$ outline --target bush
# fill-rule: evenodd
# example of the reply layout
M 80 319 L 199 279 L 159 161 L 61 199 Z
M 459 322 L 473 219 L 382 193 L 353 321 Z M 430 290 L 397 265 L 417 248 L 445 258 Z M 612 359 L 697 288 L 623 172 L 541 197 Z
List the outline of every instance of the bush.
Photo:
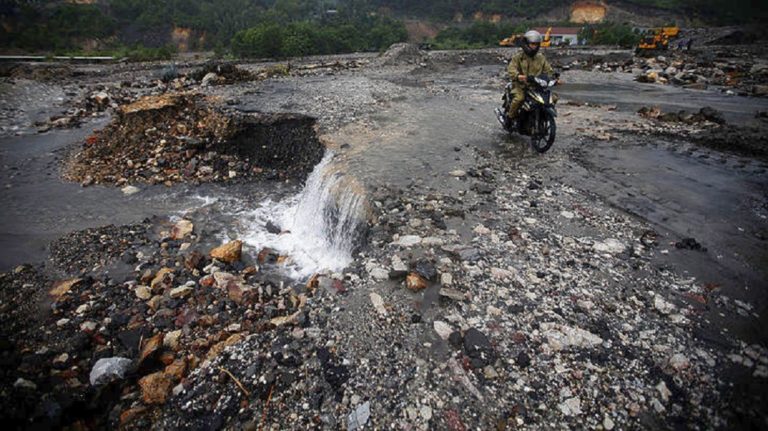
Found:
M 365 19 L 355 22 L 341 22 L 324 24 L 309 21 L 295 22 L 282 26 L 271 23 L 264 23 L 236 33 L 231 42 L 232 53 L 240 57 L 280 58 L 298 56 L 341 53 L 359 51 L 372 51 L 385 49 L 394 43 L 405 41 L 408 37 L 403 23 L 393 20 L 378 18 L 376 19 Z

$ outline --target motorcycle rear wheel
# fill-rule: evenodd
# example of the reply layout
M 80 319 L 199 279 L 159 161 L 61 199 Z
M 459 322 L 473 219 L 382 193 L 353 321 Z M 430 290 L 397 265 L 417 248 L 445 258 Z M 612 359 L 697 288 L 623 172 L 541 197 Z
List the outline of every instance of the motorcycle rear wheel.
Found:
M 548 151 L 555 141 L 556 133 L 556 125 L 554 117 L 548 112 L 545 111 L 540 113 L 538 120 L 538 124 L 534 132 L 531 137 L 531 143 L 533 147 L 537 152 L 542 153 Z

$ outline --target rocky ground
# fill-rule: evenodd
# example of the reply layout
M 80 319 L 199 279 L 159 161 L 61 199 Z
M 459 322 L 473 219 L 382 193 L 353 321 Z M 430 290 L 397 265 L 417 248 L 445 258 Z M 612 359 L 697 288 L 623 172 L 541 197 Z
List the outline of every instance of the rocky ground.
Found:
M 712 315 L 759 320 L 762 309 L 745 300 L 732 298 L 724 286 L 694 277 L 666 261 L 676 255 L 708 252 L 695 238 L 676 236 L 606 201 L 562 174 L 582 148 L 569 146 L 540 158 L 516 158 L 506 146 L 492 150 L 462 142 L 448 142 L 445 147 L 466 165 L 433 175 L 450 179 L 451 188 L 416 180 L 399 185 L 368 182 L 371 217 L 366 240 L 347 269 L 302 280 L 285 279 L 278 270 L 290 258 L 268 249 L 252 249 L 237 240 L 224 242 L 205 228 L 209 213 L 191 210 L 180 217 L 164 215 L 123 226 L 103 226 L 70 233 L 51 244 L 45 265 L 23 265 L 0 275 L 2 391 L 3 416 L 13 428 L 246 429 L 494 429 L 763 428 L 768 426 L 762 405 L 768 369 L 768 351 L 763 342 L 730 334 L 728 327 L 713 327 Z M 49 88 L 73 94 L 59 105 L 68 124 L 108 112 L 114 121 L 93 137 L 74 145 L 68 176 L 80 182 L 118 185 L 263 179 L 253 168 L 274 169 L 239 152 L 218 151 L 233 135 L 205 125 L 258 114 L 228 111 L 242 94 L 259 91 L 258 106 L 316 114 L 319 130 L 338 139 L 362 121 L 363 129 L 379 130 L 378 113 L 411 97 L 467 97 L 439 79 L 457 68 L 497 63 L 511 52 L 424 53 L 411 46 L 397 46 L 380 57 L 319 58 L 290 65 L 195 66 L 162 70 L 156 76 L 115 68 L 115 79 L 92 74 L 80 87 L 67 80 Z M 699 136 L 746 132 L 713 109 L 669 113 L 650 105 L 639 113 L 572 100 L 561 104 L 561 140 L 583 144 L 666 136 L 696 147 Z M 22 101 L 9 101 L 4 132 L 13 134 L 35 129 L 49 134 L 55 118 L 44 124 L 19 123 Z M 759 121 L 749 144 L 724 148 L 765 157 L 765 139 Z M 130 103 L 156 103 L 173 100 L 134 122 Z M 305 175 L 310 158 L 288 162 L 281 178 Z M 285 88 L 323 87 L 311 98 L 297 92 L 269 93 L 272 82 Z M 559 64 L 572 64 L 576 52 L 552 55 Z M 501 89 L 500 76 L 480 85 Z M 118 83 L 132 75 L 143 77 L 127 85 Z M 317 139 L 306 131 L 297 140 Z M 327 144 L 343 151 L 342 141 Z

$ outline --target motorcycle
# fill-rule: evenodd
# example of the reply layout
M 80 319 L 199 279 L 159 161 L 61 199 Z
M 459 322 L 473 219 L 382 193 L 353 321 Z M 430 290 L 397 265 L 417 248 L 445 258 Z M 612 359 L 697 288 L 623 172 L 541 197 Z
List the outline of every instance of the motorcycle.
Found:
M 528 87 L 526 91 L 525 98 L 518 112 L 517 121 L 510 120 L 506 114 L 514 97 L 511 91 L 513 87 L 512 83 L 507 83 L 502 99 L 503 103 L 501 108 L 496 108 L 495 112 L 499 121 L 504 129 L 510 134 L 515 132 L 521 135 L 530 136 L 533 148 L 540 153 L 544 153 L 553 145 L 556 134 L 556 122 L 557 112 L 555 106 L 556 100 L 551 90 L 558 82 L 559 73 L 550 77 L 546 75 L 532 76 L 527 77 Z

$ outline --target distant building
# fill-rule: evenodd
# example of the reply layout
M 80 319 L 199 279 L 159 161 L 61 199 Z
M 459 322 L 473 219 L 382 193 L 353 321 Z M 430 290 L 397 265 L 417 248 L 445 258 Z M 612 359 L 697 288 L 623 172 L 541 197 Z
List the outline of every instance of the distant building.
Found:
M 578 45 L 578 35 L 581 30 L 581 27 L 551 27 L 550 36 L 551 46 L 566 45 Z M 549 31 L 550 27 L 538 27 L 533 29 L 545 36 L 548 31 Z

